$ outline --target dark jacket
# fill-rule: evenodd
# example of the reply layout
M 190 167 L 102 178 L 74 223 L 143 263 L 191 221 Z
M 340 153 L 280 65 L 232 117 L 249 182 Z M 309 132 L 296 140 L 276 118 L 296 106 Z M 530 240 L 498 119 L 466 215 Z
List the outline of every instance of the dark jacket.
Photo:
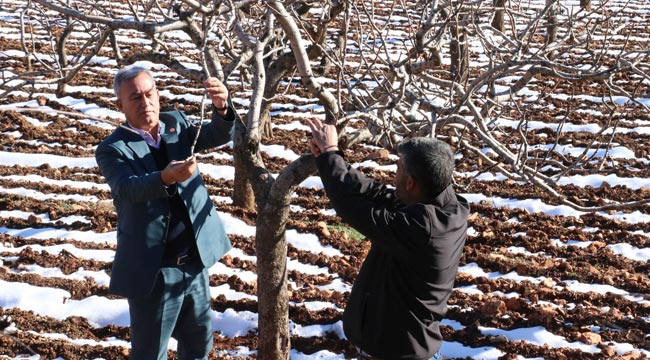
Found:
M 317 164 L 325 189 L 337 214 L 346 222 L 371 240 L 371 248 L 364 261 L 352 289 L 343 317 L 344 333 L 350 341 L 370 355 L 386 359 L 430 359 L 438 350 L 442 341 L 439 324 L 447 309 L 447 302 L 452 290 L 466 235 L 469 206 L 466 200 L 456 195 L 450 186 L 428 203 L 422 203 L 406 206 L 396 200 L 394 190 L 375 182 L 349 166 L 339 154 L 330 152 L 318 157 Z
M 210 267 L 230 249 L 231 245 L 198 170 L 187 180 L 165 188 L 162 182 L 159 168 L 145 140 L 137 134 L 119 126 L 113 133 L 97 146 L 96 159 L 100 169 L 110 187 L 117 214 L 117 247 L 113 264 L 109 289 L 111 293 L 128 297 L 138 297 L 149 293 L 161 266 L 170 217 L 170 197 L 179 194 L 187 209 L 192 223 L 200 258 L 204 266 Z M 198 127 L 191 127 L 182 111 L 160 113 L 162 139 L 169 161 L 189 158 L 191 145 Z M 211 122 L 202 126 L 195 150 L 197 152 L 224 144 L 231 140 L 234 121 L 234 110 L 230 108 L 228 121 L 216 115 Z

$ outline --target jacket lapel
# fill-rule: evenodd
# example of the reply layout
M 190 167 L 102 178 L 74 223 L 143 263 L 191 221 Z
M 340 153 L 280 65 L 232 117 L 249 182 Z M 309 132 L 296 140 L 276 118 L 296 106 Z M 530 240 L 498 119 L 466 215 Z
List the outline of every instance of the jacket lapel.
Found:
M 127 147 L 133 152 L 135 160 L 139 160 L 143 165 L 145 169 L 148 173 L 154 172 L 159 170 L 154 158 L 151 153 L 148 145 L 144 139 L 138 134 L 134 132 L 121 128 L 118 129 L 123 132 L 122 137 Z
M 161 128 L 161 135 L 162 139 L 161 146 L 165 146 L 167 154 L 169 161 L 178 160 L 183 160 L 183 159 L 178 146 L 179 142 L 179 137 L 178 135 L 179 129 L 173 126 L 175 123 L 167 124 L 161 120 L 160 124 Z

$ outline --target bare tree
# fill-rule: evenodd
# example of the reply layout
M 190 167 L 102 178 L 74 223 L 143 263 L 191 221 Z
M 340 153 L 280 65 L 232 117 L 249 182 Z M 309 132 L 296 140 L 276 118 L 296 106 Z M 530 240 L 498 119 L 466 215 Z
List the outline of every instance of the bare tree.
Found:
M 315 170 L 312 156 L 305 154 L 282 170 L 275 179 L 260 160 L 259 152 L 260 138 L 260 125 L 268 121 L 269 94 L 276 91 L 280 79 L 296 68 L 304 87 L 325 105 L 331 122 L 335 122 L 339 109 L 334 96 L 316 81 L 309 63 L 309 52 L 316 54 L 321 52 L 318 40 L 328 28 L 328 21 L 323 21 L 308 34 L 314 43 L 311 49 L 307 46 L 299 26 L 307 29 L 310 25 L 294 15 L 301 15 L 310 8 L 303 4 L 299 7 L 291 9 L 293 16 L 282 2 L 271 1 L 260 9 L 264 12 L 262 18 L 266 25 L 256 37 L 257 41 L 247 42 L 251 35 L 239 30 L 240 38 L 248 51 L 252 52 L 253 93 L 245 127 L 238 127 L 236 157 L 244 163 L 254 191 L 258 213 L 256 233 L 257 264 L 258 268 L 259 334 L 259 357 L 263 359 L 288 359 L 290 347 L 288 316 L 287 270 L 286 264 L 287 246 L 285 232 L 291 195 L 295 187 Z M 270 64 L 264 60 L 269 50 L 278 51 L 268 45 L 279 42 L 288 44 L 292 54 L 291 58 L 278 57 Z M 327 8 L 326 19 L 333 19 L 343 9 L 339 3 Z
M 259 150 L 264 129 L 270 130 L 269 109 L 281 81 L 296 71 L 305 88 L 321 101 L 327 109 L 329 123 L 335 123 L 339 112 L 339 105 L 334 96 L 319 84 L 311 69 L 310 58 L 317 58 L 323 51 L 329 25 L 343 9 L 343 3 L 323 3 L 297 2 L 287 9 L 282 2 L 265 2 L 245 1 L 236 4 L 186 1 L 173 5 L 152 1 L 146 4 L 128 3 L 127 11 L 116 5 L 103 7 L 81 3 L 55 2 L 36 0 L 43 11 L 53 11 L 63 15 L 78 25 L 93 26 L 104 34 L 111 34 L 111 44 L 118 64 L 128 64 L 138 61 L 148 61 L 165 65 L 182 76 L 197 81 L 211 75 L 226 80 L 237 70 L 250 81 L 251 92 L 250 105 L 244 122 L 237 124 L 235 140 L 236 195 L 239 189 L 253 190 L 257 213 L 256 234 L 259 318 L 259 359 L 281 359 L 289 357 L 290 341 L 289 333 L 285 227 L 288 219 L 290 198 L 294 188 L 315 170 L 313 159 L 310 155 L 302 156 L 284 169 L 275 177 L 266 169 Z M 174 38 L 168 35 L 171 31 L 182 31 L 190 40 L 198 54 L 196 60 L 202 66 L 202 70 L 189 68 L 178 60 L 178 53 L 174 49 Z M 121 32 L 149 40 L 149 49 L 133 49 L 129 52 L 123 51 L 119 38 Z M 319 18 L 313 19 L 307 15 L 313 6 L 324 9 Z M 65 57 L 65 41 L 61 40 L 58 55 Z M 229 62 L 222 66 L 223 57 L 217 55 L 218 49 L 227 56 Z M 239 203 L 250 204 L 252 197 L 247 196 Z
M 17 74 L 1 84 L 5 91 L 0 94 L 0 98 L 4 97 L 10 92 L 27 86 L 52 84 L 57 86 L 56 94 L 62 97 L 66 91 L 66 86 L 92 59 L 98 53 L 109 36 L 109 32 L 103 31 L 92 23 L 83 23 L 76 21 L 71 17 L 53 18 L 43 11 L 43 9 L 25 6 L 20 13 L 21 25 L 21 49 L 25 54 L 26 72 Z M 83 43 L 74 45 L 75 53 L 69 53 L 67 44 L 70 34 L 74 31 L 85 31 L 88 36 Z M 37 34 L 37 30 L 43 31 L 45 35 Z M 4 85 L 11 82 L 11 86 L 7 87 Z
M 556 1 L 549 1 L 542 7 L 527 7 L 519 3 L 517 8 L 509 8 L 510 21 L 502 33 L 485 24 L 480 17 L 494 12 L 483 2 L 464 3 L 466 13 L 473 17 L 466 21 L 463 34 L 457 30 L 457 4 L 431 2 L 417 6 L 411 11 L 419 11 L 419 19 L 426 19 L 411 38 L 417 48 L 405 50 L 403 58 L 385 57 L 376 61 L 374 78 L 380 79 L 378 86 L 360 97 L 365 101 L 364 118 L 369 123 L 364 136 L 386 147 L 392 147 L 397 139 L 416 135 L 432 135 L 445 138 L 476 156 L 479 162 L 515 180 L 533 184 L 547 193 L 558 202 L 582 211 L 631 208 L 648 203 L 648 199 L 613 201 L 595 206 L 565 195 L 558 183 L 563 176 L 582 172 L 605 160 L 594 156 L 613 142 L 611 133 L 623 111 L 622 105 L 610 100 L 617 95 L 630 100 L 624 106 L 648 108 L 636 99 L 637 88 L 625 80 L 626 74 L 633 73 L 645 81 L 649 78 L 648 51 L 636 48 L 613 49 L 613 43 L 608 40 L 625 28 L 625 19 L 618 19 L 606 11 L 606 2 L 592 12 L 563 7 Z M 555 89 L 564 94 L 572 87 L 586 82 L 599 84 L 602 100 L 601 132 L 595 133 L 580 156 L 572 157 L 561 153 L 564 132 L 558 131 L 548 150 L 532 149 L 528 144 L 528 129 L 531 122 L 545 115 L 521 109 L 524 100 L 527 108 L 544 100 L 544 96 L 528 98 L 518 95 L 523 89 L 554 93 Z M 474 44 L 470 52 L 483 58 L 471 63 L 469 82 L 463 83 L 455 76 L 454 53 L 450 55 L 450 67 L 443 66 L 424 55 L 448 42 Z M 518 124 L 505 138 L 499 123 L 505 120 Z M 400 29 L 398 25 L 376 31 L 375 37 L 398 33 Z M 394 39 L 381 39 L 387 48 L 376 53 L 396 52 L 387 44 L 395 44 Z M 564 121 L 580 116 L 567 108 Z M 494 152 L 487 156 L 480 148 L 489 148 Z M 601 39 L 594 48 L 595 38 Z M 469 36 L 464 42 L 460 36 Z

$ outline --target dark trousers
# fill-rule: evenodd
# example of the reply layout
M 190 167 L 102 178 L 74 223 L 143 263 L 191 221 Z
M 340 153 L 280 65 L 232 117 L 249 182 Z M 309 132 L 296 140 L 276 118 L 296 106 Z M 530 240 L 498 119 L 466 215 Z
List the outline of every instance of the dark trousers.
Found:
M 364 351 L 357 347 L 358 352 L 358 356 L 357 360 L 384 360 L 381 358 L 377 357 L 373 357 L 373 356 L 366 353 Z M 429 360 L 443 360 L 443 358 L 439 351 Z
M 206 359 L 212 348 L 213 343 L 208 272 L 198 260 L 184 265 L 165 267 L 161 269 L 151 293 L 141 298 L 128 299 L 131 325 L 131 359 L 140 360 L 167 360 L 167 349 L 169 340 L 172 336 L 178 341 L 177 350 L 179 360 L 194 359 Z

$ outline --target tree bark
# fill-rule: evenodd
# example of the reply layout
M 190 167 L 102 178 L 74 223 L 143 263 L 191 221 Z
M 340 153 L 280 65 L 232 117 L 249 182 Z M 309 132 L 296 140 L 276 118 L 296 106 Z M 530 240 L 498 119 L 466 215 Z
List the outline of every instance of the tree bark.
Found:
M 66 45 L 69 38 L 71 34 L 74 30 L 74 24 L 69 17 L 66 17 L 66 22 L 67 24 L 63 31 L 57 40 L 56 45 L 57 54 L 58 60 L 60 64 L 61 78 L 66 78 L 68 74 L 68 57 Z M 64 97 L 67 91 L 67 83 L 63 81 L 57 84 L 57 88 L 55 92 L 57 97 Z
M 549 45 L 555 42 L 557 38 L 557 16 L 556 11 L 557 5 L 555 0 L 546 0 L 546 6 L 549 7 L 546 17 L 547 23 L 547 28 L 546 45 Z M 547 54 L 549 60 L 553 60 L 556 52 L 552 51 Z
M 506 0 L 493 0 L 495 11 L 491 24 L 492 27 L 501 32 L 505 31 L 504 30 L 504 20 L 505 6 Z
M 591 0 L 580 0 L 580 7 L 586 11 L 591 11 L 592 7 L 591 4 Z
M 256 182 L 256 194 L 263 202 L 258 201 L 259 212 L 256 223 L 256 243 L 258 286 L 258 315 L 259 343 L 258 359 L 269 360 L 289 359 L 290 350 L 289 309 L 289 294 L 287 286 L 287 243 L 285 235 L 286 225 L 289 218 L 289 207 L 292 194 L 296 186 L 316 170 L 316 164 L 312 155 L 304 155 L 294 161 L 282 170 L 275 180 L 268 180 L 266 176 L 262 176 L 262 181 Z M 265 190 L 268 195 L 264 197 L 257 192 Z
M 467 35 L 463 26 L 459 24 L 465 17 L 463 14 L 458 14 L 458 20 L 456 24 L 451 26 L 452 39 L 450 43 L 451 69 L 453 80 L 458 83 L 465 84 L 469 76 L 469 58 L 467 42 Z
M 244 160 L 245 154 L 241 154 L 241 151 L 246 148 L 243 146 L 244 142 L 245 127 L 241 121 L 237 121 L 235 125 L 235 133 L 233 141 L 234 145 L 234 182 L 232 198 L 234 206 L 237 206 L 249 211 L 255 211 L 255 198 L 252 186 L 246 171 L 246 164 Z
M 258 216 L 256 224 L 256 237 L 258 305 L 258 330 L 260 335 L 258 339 L 258 359 L 267 360 L 289 359 L 290 343 L 288 309 L 287 268 L 287 243 L 285 235 L 285 227 L 288 216 L 288 208 L 289 194 L 286 194 L 286 204 L 278 203 L 266 204 Z

